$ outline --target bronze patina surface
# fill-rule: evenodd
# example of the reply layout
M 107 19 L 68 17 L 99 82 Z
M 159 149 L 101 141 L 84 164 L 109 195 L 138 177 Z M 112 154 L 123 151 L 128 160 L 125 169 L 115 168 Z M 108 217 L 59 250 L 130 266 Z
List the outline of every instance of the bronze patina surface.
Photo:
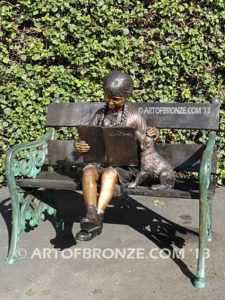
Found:
M 147 126 L 144 119 L 135 108 L 128 106 L 126 102 L 131 94 L 133 89 L 133 82 L 130 76 L 122 72 L 115 71 L 105 76 L 103 84 L 106 105 L 95 113 L 89 124 L 90 125 L 107 127 L 114 126 L 112 127 L 119 126 L 133 127 L 137 133 L 141 134 L 146 133 L 151 136 L 158 136 L 158 130 L 155 128 L 149 128 L 147 131 Z M 94 162 L 89 164 L 84 168 L 82 182 L 82 188 L 85 202 L 87 209 L 87 213 L 91 209 L 93 213 L 93 207 L 96 208 L 96 213 L 103 214 L 113 195 L 117 184 L 119 183 L 123 186 L 125 182 L 130 180 L 134 174 L 131 169 L 129 169 L 110 167 L 102 168 L 102 166 Z M 83 218 L 81 221 L 81 230 L 75 238 L 83 240 L 88 240 L 101 232 L 99 229 L 103 225 L 99 223 L 99 228 L 93 227 L 94 229 L 87 230 L 87 216 L 85 218 L 85 228 L 83 225 Z M 85 153 L 90 150 L 90 145 L 84 141 L 81 140 L 75 143 L 75 147 L 78 152 Z M 99 197 L 97 194 L 97 185 L 100 178 L 101 177 Z M 94 222 L 90 217 L 90 223 Z M 90 232 L 92 232 L 92 236 L 90 236 Z
M 155 181 L 159 181 L 161 184 L 155 184 L 151 186 L 151 189 L 170 189 L 174 186 L 175 180 L 175 175 L 172 167 L 168 161 L 163 157 L 159 154 L 155 148 L 155 139 L 152 137 L 144 133 L 142 135 L 138 133 L 139 137 L 141 152 L 141 167 L 140 171 L 137 175 L 135 181 L 129 184 L 127 188 L 136 188 L 136 186 L 142 183 L 145 179 L 149 177 Z

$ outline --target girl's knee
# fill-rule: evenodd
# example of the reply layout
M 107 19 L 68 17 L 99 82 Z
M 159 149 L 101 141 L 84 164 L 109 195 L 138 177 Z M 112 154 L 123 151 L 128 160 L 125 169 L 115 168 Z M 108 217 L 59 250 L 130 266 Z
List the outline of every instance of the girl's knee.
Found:
M 102 178 L 117 178 L 118 174 L 117 176 L 117 172 L 113 167 L 109 167 L 105 169 L 102 174 Z
M 96 166 L 92 165 L 90 165 L 86 166 L 83 170 L 83 180 L 88 179 L 89 179 L 93 178 L 94 180 L 97 179 L 98 175 L 98 172 Z

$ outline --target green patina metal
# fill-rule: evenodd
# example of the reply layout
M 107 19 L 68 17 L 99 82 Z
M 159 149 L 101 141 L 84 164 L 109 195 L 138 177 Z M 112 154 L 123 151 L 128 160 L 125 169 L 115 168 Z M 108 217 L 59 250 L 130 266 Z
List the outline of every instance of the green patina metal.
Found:
M 42 148 L 43 149 L 32 150 L 34 151 L 28 153 L 25 159 L 19 160 L 14 160 L 13 163 L 14 176 L 24 176 L 34 178 L 37 176 L 40 171 L 42 166 L 44 163 L 47 152 L 47 145 L 46 143 L 41 146 Z
M 47 152 L 47 142 L 54 137 L 54 129 L 51 128 L 43 137 L 36 141 L 29 143 L 16 145 L 10 149 L 6 158 L 6 173 L 9 191 L 10 191 L 12 207 L 12 230 L 10 246 L 7 261 L 9 263 L 13 263 L 18 260 L 17 247 L 20 235 L 24 230 L 26 226 L 26 220 L 28 221 L 30 226 L 38 225 L 40 221 L 44 219 L 44 212 L 46 211 L 50 214 L 54 214 L 55 210 L 51 207 L 35 198 L 33 195 L 28 195 L 21 189 L 16 186 L 16 176 L 24 176 L 33 178 L 36 177 L 41 170 L 41 168 L 44 163 Z M 20 152 L 26 150 L 28 153 L 25 159 L 17 160 L 16 157 Z
M 205 263 L 204 252 L 206 248 L 207 241 L 211 241 L 212 234 L 211 230 L 212 226 L 212 212 L 211 203 L 208 198 L 208 190 L 210 182 L 211 170 L 211 164 L 214 147 L 215 146 L 216 134 L 215 132 L 211 132 L 208 139 L 205 151 L 204 151 L 200 167 L 200 191 L 199 228 L 200 232 L 199 233 L 200 237 L 199 244 L 199 255 L 198 260 L 197 275 L 194 281 L 194 286 L 198 288 L 203 288 L 206 286 L 205 271 Z
M 33 195 L 24 193 L 20 193 L 20 201 L 21 205 L 20 222 L 19 229 L 20 227 L 20 232 L 24 231 L 24 230 L 26 226 L 26 221 L 28 221 L 29 225 L 33 227 L 34 226 L 39 225 L 40 221 L 43 221 L 45 218 L 44 212 L 47 211 L 48 214 L 52 215 L 55 213 L 55 209 L 42 202 L 34 197 Z

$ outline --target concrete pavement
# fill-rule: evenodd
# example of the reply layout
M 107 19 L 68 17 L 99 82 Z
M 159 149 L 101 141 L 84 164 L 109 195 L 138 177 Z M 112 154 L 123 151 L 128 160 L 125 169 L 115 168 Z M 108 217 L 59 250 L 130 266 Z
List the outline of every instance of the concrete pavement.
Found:
M 61 191 L 54 195 L 61 213 L 67 220 L 68 224 L 65 231 L 55 231 L 51 218 L 43 222 L 37 227 L 22 234 L 19 245 L 20 255 L 25 257 L 13 265 L 6 264 L 5 260 L 7 253 L 11 220 L 11 209 L 8 191 L 6 187 L 0 189 L 1 229 L 0 235 L 1 281 L 0 299 L 42 299 L 134 299 L 203 299 L 210 299 L 225 300 L 225 228 L 224 224 L 225 208 L 225 188 L 217 188 L 213 209 L 214 220 L 213 227 L 213 240 L 209 246 L 209 257 L 206 261 L 206 272 L 209 285 L 203 290 L 195 289 L 190 282 L 196 271 L 196 260 L 198 241 L 198 201 L 186 199 L 157 199 L 139 196 L 123 199 L 114 199 L 106 212 L 103 233 L 91 241 L 85 242 L 74 241 L 74 235 L 79 229 L 79 220 L 84 211 L 81 195 L 70 193 L 64 195 Z

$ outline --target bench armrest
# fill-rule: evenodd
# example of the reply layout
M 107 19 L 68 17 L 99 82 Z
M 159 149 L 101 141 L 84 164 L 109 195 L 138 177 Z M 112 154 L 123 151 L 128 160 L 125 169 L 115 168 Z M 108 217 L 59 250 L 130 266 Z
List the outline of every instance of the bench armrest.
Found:
M 212 157 L 214 149 L 216 137 L 216 133 L 217 132 L 214 131 L 210 132 L 206 146 L 206 148 L 203 153 L 200 166 L 200 186 L 205 187 L 208 189 L 210 183 L 211 165 Z
M 41 167 L 44 163 L 48 148 L 47 142 L 52 138 L 54 133 L 54 128 L 50 128 L 46 134 L 39 139 L 35 141 L 27 143 L 19 144 L 15 145 L 11 148 L 9 150 L 7 154 L 6 161 L 6 175 L 8 183 L 12 182 L 15 176 L 25 176 L 35 178 L 40 171 Z M 20 152 L 24 150 L 28 150 L 28 154 L 27 154 L 25 159 L 19 160 L 15 160 L 15 156 Z

